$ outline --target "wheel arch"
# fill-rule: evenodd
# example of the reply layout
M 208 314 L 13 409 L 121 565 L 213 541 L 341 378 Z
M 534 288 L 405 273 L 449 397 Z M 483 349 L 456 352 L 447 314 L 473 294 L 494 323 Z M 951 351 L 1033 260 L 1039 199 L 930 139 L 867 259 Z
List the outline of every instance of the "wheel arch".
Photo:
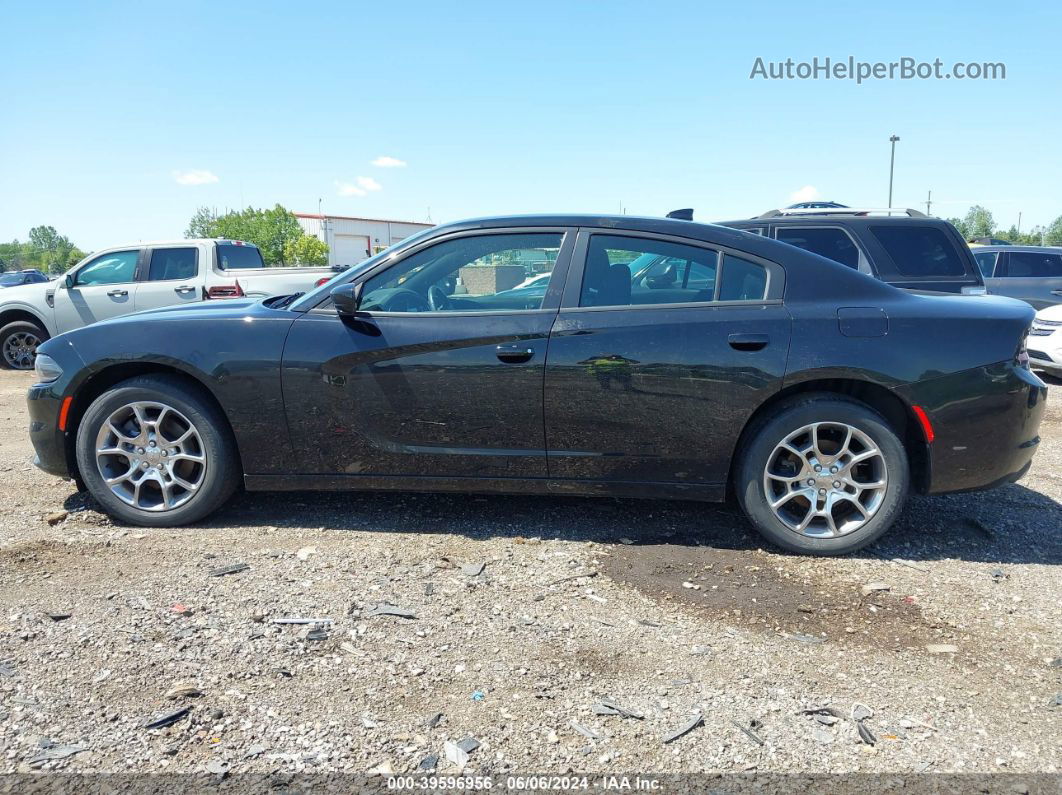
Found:
M 7 324 L 18 321 L 23 321 L 30 322 L 41 327 L 47 333 L 51 336 L 52 332 L 43 316 L 29 309 L 18 306 L 0 309 L 0 327 L 6 326 Z
M 735 446 L 735 454 L 731 456 L 727 488 L 729 494 L 733 494 L 733 482 L 736 466 L 736 450 L 741 450 L 762 419 L 787 404 L 809 393 L 832 394 L 852 399 L 862 403 L 881 414 L 902 442 L 908 455 L 912 489 L 921 494 L 928 490 L 930 470 L 930 453 L 917 417 L 909 404 L 892 390 L 871 381 L 848 378 L 821 378 L 808 380 L 786 386 L 759 406 L 746 422 Z
M 88 408 L 99 396 L 118 383 L 138 376 L 167 375 L 175 376 L 194 388 L 215 405 L 225 420 L 228 432 L 236 437 L 227 414 L 217 397 L 205 382 L 188 371 L 160 362 L 142 362 L 120 362 L 109 365 L 91 374 L 75 388 L 68 418 L 64 450 L 68 468 L 80 488 L 83 484 L 80 475 L 76 458 L 76 440 L 81 421 Z M 238 443 L 235 448 L 239 456 Z

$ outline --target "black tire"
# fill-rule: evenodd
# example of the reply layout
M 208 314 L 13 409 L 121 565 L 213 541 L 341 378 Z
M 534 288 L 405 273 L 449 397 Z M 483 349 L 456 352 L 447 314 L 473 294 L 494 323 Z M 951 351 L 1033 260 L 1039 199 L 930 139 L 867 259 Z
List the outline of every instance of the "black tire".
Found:
M 241 470 L 237 446 L 225 417 L 202 387 L 177 376 L 160 374 L 137 377 L 118 383 L 93 401 L 79 424 L 76 443 L 76 456 L 81 477 L 90 493 L 112 517 L 129 524 L 152 527 L 172 527 L 192 523 L 213 512 L 229 499 L 240 484 Z M 159 402 L 173 408 L 191 422 L 201 439 L 206 461 L 198 490 L 182 504 L 164 511 L 153 511 L 134 507 L 116 496 L 104 481 L 96 461 L 96 440 L 103 425 L 114 412 L 136 401 Z
M 776 410 L 758 420 L 743 437 L 735 470 L 734 488 L 743 511 L 760 534 L 774 545 L 793 552 L 814 555 L 840 555 L 856 551 L 874 542 L 894 523 L 906 501 L 910 480 L 909 461 L 904 445 L 894 430 L 881 415 L 863 403 L 830 393 L 811 393 L 779 406 Z M 867 435 L 880 451 L 887 471 L 887 483 L 879 507 L 863 525 L 846 534 L 832 537 L 813 537 L 800 533 L 786 525 L 770 507 L 764 484 L 764 471 L 776 447 L 791 434 L 817 421 L 843 423 Z
M 24 367 L 13 357 L 14 351 L 9 350 L 9 341 L 13 341 L 18 338 L 17 335 L 27 335 L 36 338 L 37 342 L 32 346 L 35 351 L 36 346 L 48 340 L 50 336 L 46 330 L 39 325 L 30 321 L 21 320 L 12 322 L 0 328 L 0 364 L 4 369 L 21 370 L 29 370 L 33 369 L 34 356 L 23 361 Z

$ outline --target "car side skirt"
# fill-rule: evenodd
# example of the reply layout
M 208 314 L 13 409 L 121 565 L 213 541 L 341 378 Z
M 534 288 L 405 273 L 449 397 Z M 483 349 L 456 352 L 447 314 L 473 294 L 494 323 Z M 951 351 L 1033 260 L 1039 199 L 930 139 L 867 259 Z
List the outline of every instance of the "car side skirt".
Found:
M 530 495 L 610 496 L 624 498 L 668 499 L 719 502 L 725 499 L 725 484 L 693 485 L 675 483 L 607 481 L 555 480 L 543 478 L 416 477 L 299 474 L 291 475 L 247 474 L 243 477 L 247 491 L 402 491 L 432 493 L 460 493 Z

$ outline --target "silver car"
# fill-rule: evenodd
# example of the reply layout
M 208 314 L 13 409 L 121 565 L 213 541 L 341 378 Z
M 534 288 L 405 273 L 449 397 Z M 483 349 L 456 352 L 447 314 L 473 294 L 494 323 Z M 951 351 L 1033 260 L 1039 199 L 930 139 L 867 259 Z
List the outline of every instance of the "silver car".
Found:
M 1013 297 L 1027 302 L 1037 309 L 1041 309 L 1062 303 L 1062 247 L 1012 246 L 982 246 L 972 249 L 974 258 L 983 276 L 988 293 Z

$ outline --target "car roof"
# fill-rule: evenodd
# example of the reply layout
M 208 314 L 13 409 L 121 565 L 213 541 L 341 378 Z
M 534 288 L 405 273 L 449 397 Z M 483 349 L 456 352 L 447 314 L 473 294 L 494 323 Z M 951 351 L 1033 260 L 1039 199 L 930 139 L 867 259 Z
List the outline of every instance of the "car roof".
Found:
M 949 224 L 945 219 L 928 216 L 879 216 L 842 213 L 818 214 L 807 213 L 798 215 L 782 215 L 731 220 L 717 222 L 723 225 L 745 226 L 758 228 L 769 224 L 780 225 L 797 225 L 801 226 L 831 224 L 873 223 L 886 225 L 937 224 Z

